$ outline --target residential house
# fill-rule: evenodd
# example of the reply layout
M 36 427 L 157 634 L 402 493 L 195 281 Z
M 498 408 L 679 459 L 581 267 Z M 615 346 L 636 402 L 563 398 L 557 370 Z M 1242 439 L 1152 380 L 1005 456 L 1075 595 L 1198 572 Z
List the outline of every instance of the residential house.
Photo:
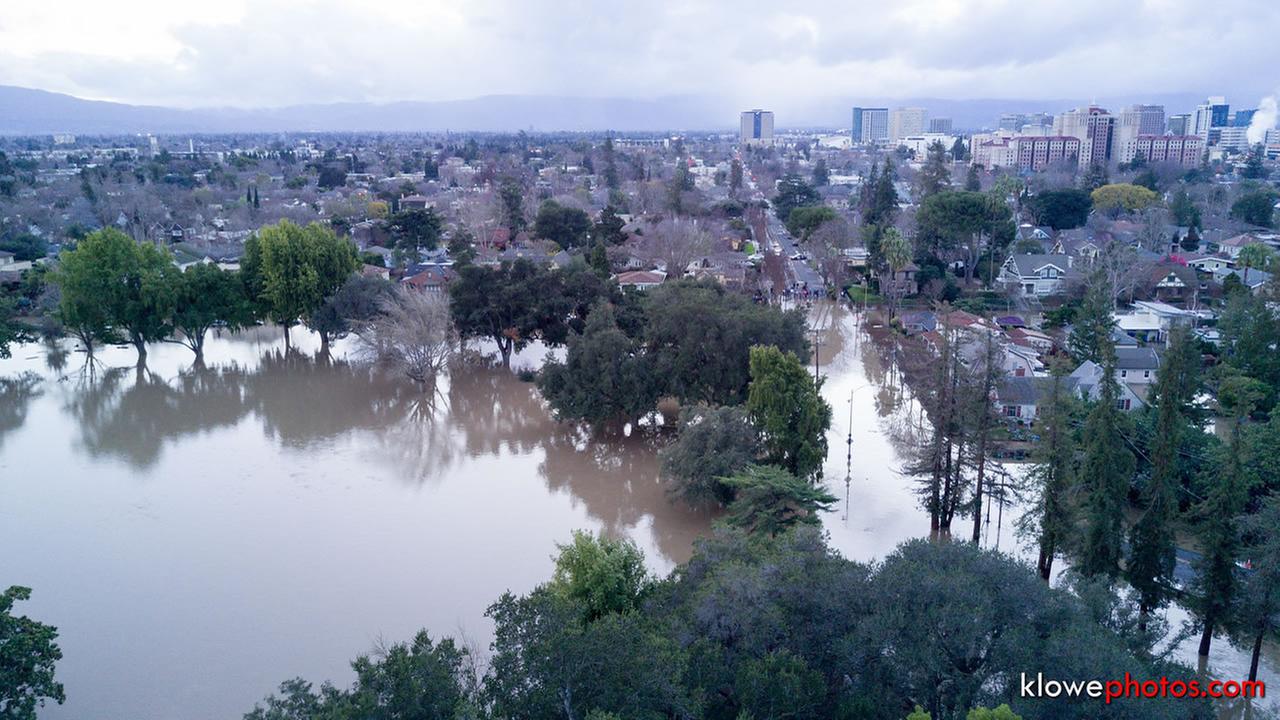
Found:
M 401 211 L 406 210 L 424 210 L 431 206 L 431 199 L 418 193 L 401 197 L 398 204 Z
M 428 266 L 418 272 L 407 276 L 400 281 L 402 285 L 424 292 L 436 294 L 442 294 L 447 292 L 449 284 L 455 279 L 456 275 L 451 268 L 442 266 Z
M 633 288 L 639 290 L 647 290 L 660 285 L 666 280 L 665 272 L 642 270 L 622 272 L 615 276 L 619 286 L 623 288 Z
M 1069 376 L 1074 384 L 1074 390 L 1078 397 L 1086 400 L 1095 401 L 1101 396 L 1101 386 L 1104 376 L 1103 368 L 1092 361 L 1085 361 Z M 1118 390 L 1116 404 L 1118 409 L 1125 411 L 1132 411 L 1141 408 L 1145 403 L 1129 384 L 1117 382 Z
M 1176 326 L 1191 326 L 1195 321 L 1195 313 L 1162 302 L 1137 300 L 1133 304 L 1133 309 L 1128 312 L 1114 314 L 1115 326 L 1120 330 L 1131 337 L 1144 342 L 1153 343 L 1167 343 L 1170 331 Z
M 1117 380 L 1121 383 L 1147 385 L 1154 383 L 1159 368 L 1160 360 L 1158 354 L 1150 347 L 1121 347 L 1115 349 L 1116 359 Z
M 1025 296 L 1042 297 L 1061 293 L 1065 288 L 1065 282 L 1072 274 L 1072 258 L 1066 255 L 1015 255 L 1010 256 L 1001 267 L 1000 282 L 1008 287 L 1016 286 L 1019 294 Z
M 922 333 L 932 332 L 937 329 L 938 324 L 936 315 L 930 311 L 919 311 L 900 314 L 898 318 L 901 323 L 903 329 L 906 334 L 911 335 Z
M 10 265 L 15 262 L 15 254 L 11 252 L 0 250 L 0 266 Z
M 906 266 L 889 272 L 876 271 L 876 276 L 880 286 L 880 294 L 886 294 L 895 291 L 902 295 L 914 295 L 919 291 L 917 277 L 920 269 L 913 262 L 909 262 Z
M 1154 265 L 1147 270 L 1142 286 L 1145 293 L 1150 299 L 1162 302 L 1195 303 L 1200 287 L 1200 283 L 1195 271 L 1186 265 L 1170 262 L 1161 262 Z
M 1250 292 L 1256 294 L 1267 285 L 1272 276 L 1270 272 L 1252 268 L 1246 269 L 1232 268 L 1215 271 L 1212 274 L 1213 279 L 1220 284 L 1225 283 L 1228 277 L 1235 277 L 1248 288 Z
M 1055 255 L 1066 255 L 1085 264 L 1092 264 L 1102 251 L 1103 243 L 1093 236 L 1091 232 L 1085 228 L 1060 231 L 1056 237 L 1049 253 Z
M 364 277 L 379 278 L 386 280 L 390 280 L 390 272 L 388 268 L 384 266 L 375 265 L 364 263 L 360 270 L 360 274 Z

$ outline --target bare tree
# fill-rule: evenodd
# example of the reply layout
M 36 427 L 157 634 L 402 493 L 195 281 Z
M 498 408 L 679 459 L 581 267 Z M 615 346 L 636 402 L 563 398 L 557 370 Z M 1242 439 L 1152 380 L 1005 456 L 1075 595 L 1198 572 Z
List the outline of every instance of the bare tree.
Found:
M 455 345 L 447 298 L 441 295 L 401 288 L 394 295 L 383 302 L 379 316 L 356 332 L 362 354 L 418 383 L 430 384 L 445 366 Z
M 695 260 L 710 253 L 713 245 L 710 233 L 696 220 L 676 217 L 670 217 L 653 227 L 645 237 L 643 245 L 645 253 L 652 259 L 664 263 L 668 276 L 678 278 L 684 275 L 689 264 Z
M 805 249 L 810 255 L 816 267 L 828 284 L 836 284 L 842 277 L 846 269 L 846 261 L 842 251 L 852 245 L 852 231 L 843 217 L 837 217 L 822 224 L 811 233 L 805 245 Z

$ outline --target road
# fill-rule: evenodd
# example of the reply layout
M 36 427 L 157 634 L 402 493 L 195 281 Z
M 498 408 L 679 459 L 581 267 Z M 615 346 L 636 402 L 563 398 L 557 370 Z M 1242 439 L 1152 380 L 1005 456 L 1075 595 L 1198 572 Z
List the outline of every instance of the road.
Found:
M 805 285 L 812 291 L 821 291 L 825 284 L 820 274 L 809 265 L 808 261 L 789 259 L 800 250 L 796 242 L 784 225 L 770 209 L 765 210 L 768 240 L 760 251 L 764 253 L 774 253 L 775 244 L 779 247 L 778 253 L 788 260 L 789 281 Z M 757 200 L 762 201 L 766 199 L 752 179 L 749 184 Z

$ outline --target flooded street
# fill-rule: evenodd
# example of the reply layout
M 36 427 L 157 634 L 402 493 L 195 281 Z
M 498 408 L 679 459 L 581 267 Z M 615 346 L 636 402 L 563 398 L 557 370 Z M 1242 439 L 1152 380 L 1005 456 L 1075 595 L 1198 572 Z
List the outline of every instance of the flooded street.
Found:
M 191 369 L 191 353 L 176 344 L 152 348 L 147 372 L 135 371 L 133 350 L 109 348 L 92 383 L 79 372 L 84 356 L 37 345 L 18 346 L 0 369 L 0 583 L 28 585 L 35 593 L 18 610 L 58 627 L 67 704 L 42 710 L 41 717 L 122 720 L 238 717 L 285 678 L 350 681 L 349 660 L 382 638 L 401 642 L 420 628 L 465 639 L 484 651 L 492 630 L 483 610 L 504 591 L 524 592 L 550 577 L 555 546 L 579 527 L 629 537 L 643 549 L 654 572 L 664 573 L 686 558 L 713 518 L 667 502 L 660 480 L 654 438 L 595 439 L 554 422 L 533 385 L 500 368 L 461 366 L 432 394 L 346 361 L 344 345 L 318 360 L 318 341 L 295 329 L 295 353 L 285 354 L 278 330 L 264 328 L 207 342 L 207 369 Z M 928 534 L 928 520 L 899 469 L 921 419 L 887 349 L 874 345 L 855 315 L 822 305 L 814 311 L 823 392 L 834 412 L 824 483 L 841 502 L 822 518 L 833 548 L 854 560 L 881 558 L 903 540 Z M 984 545 L 1017 551 L 1010 507 L 984 525 Z M 1222 676 L 1243 677 L 1248 657 L 1219 640 L 1211 665 Z M 955 534 L 968 538 L 972 521 L 957 519 Z M 1260 679 L 1277 677 L 1271 654 Z M 531 365 L 542 356 L 530 350 L 520 360 Z

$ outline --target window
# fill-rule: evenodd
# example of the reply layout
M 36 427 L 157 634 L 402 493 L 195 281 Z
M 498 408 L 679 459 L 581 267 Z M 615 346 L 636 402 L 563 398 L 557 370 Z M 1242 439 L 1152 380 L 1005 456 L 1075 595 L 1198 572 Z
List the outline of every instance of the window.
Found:
M 1116 407 L 1118 410 L 1127 411 L 1131 408 L 1131 400 L 1127 398 L 1123 398 L 1116 401 Z
M 1126 378 L 1127 376 L 1127 370 L 1126 370 L 1121 369 L 1120 374 L 1121 378 Z
M 1021 407 L 1016 405 L 1007 405 L 1003 407 L 1003 415 L 1006 417 L 1021 417 Z
M 1148 370 L 1144 370 L 1143 373 L 1143 377 L 1146 378 L 1150 378 L 1150 371 Z

